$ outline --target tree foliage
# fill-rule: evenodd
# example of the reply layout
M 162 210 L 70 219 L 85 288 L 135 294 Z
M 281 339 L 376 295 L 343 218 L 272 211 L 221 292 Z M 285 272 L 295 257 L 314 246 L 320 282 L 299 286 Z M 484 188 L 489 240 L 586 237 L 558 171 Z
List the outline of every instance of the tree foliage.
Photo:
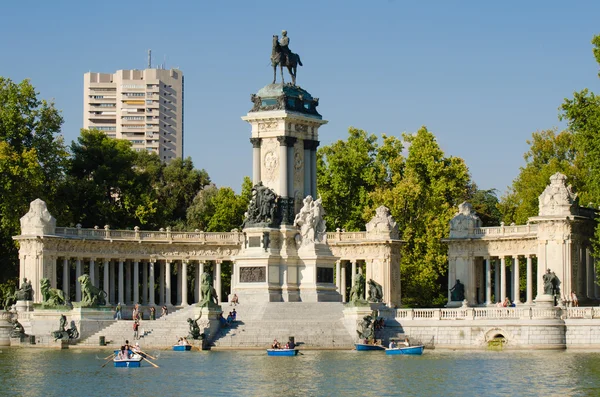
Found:
M 0 275 L 0 281 L 17 276 L 18 256 L 17 247 L 11 236 L 19 234 L 19 219 L 28 211 L 29 203 L 38 197 L 50 203 L 54 201 L 57 187 L 62 181 L 65 162 L 67 156 L 60 130 L 63 120 L 59 112 L 52 103 L 39 99 L 35 89 L 27 79 L 18 84 L 0 76 L 0 260 L 3 266 Z

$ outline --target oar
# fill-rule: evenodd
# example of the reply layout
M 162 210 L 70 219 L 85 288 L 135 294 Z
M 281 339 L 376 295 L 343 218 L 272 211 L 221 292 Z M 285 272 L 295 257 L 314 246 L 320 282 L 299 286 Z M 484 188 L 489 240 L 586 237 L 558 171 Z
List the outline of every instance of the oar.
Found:
M 159 366 L 153 363 L 153 362 L 146 358 L 142 356 L 142 359 L 146 360 L 148 362 L 156 368 L 159 368 Z
M 108 360 L 106 359 L 114 357 L 114 353 L 113 353 L 108 356 L 104 358 L 104 360 Z
M 101 367 L 101 368 L 105 367 L 108 363 L 112 361 L 112 357 L 106 361 Z
M 138 350 L 136 351 L 151 358 L 152 359 L 156 360 L 158 358 L 156 358 L 145 352 L 140 350 Z

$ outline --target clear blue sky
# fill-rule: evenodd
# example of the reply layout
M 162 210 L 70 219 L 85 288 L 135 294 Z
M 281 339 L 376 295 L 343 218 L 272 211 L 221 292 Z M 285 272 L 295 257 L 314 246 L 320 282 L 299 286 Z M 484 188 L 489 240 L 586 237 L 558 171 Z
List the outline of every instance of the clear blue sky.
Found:
M 82 125 L 83 74 L 88 71 L 113 72 L 119 69 L 145 69 L 147 49 L 152 49 L 155 64 L 166 58 L 166 67 L 178 67 L 185 73 L 185 154 L 191 156 L 196 167 L 206 169 L 216 185 L 239 189 L 244 176 L 251 174 L 250 126 L 240 119 L 252 106 L 249 97 L 273 78 L 269 60 L 272 35 L 288 29 L 291 49 L 301 55 L 304 66 L 298 70 L 298 84 L 320 99 L 319 111 L 330 122 L 320 130 L 321 146 L 346 137 L 349 125 L 378 134 L 399 135 L 426 125 L 436 136 L 446 154 L 464 158 L 479 188 L 504 190 L 519 173 L 528 139 L 534 131 L 560 126 L 557 109 L 565 97 L 585 87 L 600 92 L 590 41 L 599 32 L 600 1 L 308 1 L 100 1 L 19 1 L 3 3 L 0 30 L 0 75 L 19 81 L 29 77 L 43 98 L 54 99 L 65 119 L 63 130 L 67 143 L 76 138 Z

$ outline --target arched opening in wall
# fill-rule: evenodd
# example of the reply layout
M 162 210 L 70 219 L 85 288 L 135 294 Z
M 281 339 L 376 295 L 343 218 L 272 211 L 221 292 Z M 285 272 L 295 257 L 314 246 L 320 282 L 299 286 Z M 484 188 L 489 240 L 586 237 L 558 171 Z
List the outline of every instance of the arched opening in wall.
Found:
M 488 340 L 488 348 L 494 350 L 502 350 L 507 341 L 503 334 L 499 333 L 495 333 L 493 337 Z

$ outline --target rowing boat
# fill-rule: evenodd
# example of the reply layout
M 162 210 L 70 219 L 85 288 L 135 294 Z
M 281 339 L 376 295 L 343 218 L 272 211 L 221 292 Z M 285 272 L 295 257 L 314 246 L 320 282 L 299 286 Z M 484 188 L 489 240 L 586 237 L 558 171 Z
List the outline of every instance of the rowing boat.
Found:
M 293 349 L 267 349 L 267 352 L 268 356 L 296 356 L 299 352 L 299 350 Z
M 418 346 L 400 347 L 394 348 L 390 348 L 386 349 L 386 355 L 422 355 L 424 348 L 423 344 Z

